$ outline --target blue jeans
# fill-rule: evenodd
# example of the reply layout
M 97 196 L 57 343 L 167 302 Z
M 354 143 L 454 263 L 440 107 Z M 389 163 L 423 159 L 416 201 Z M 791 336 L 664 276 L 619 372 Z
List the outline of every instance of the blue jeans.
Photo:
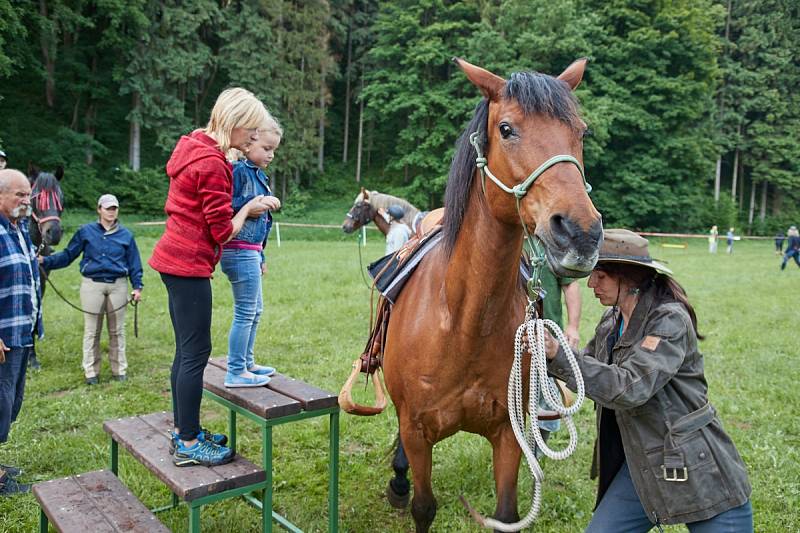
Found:
M 234 300 L 234 315 L 229 335 L 228 352 L 228 372 L 239 375 L 254 365 L 254 347 L 258 324 L 263 310 L 263 304 L 261 274 L 261 255 L 259 251 L 242 249 L 224 249 L 221 260 L 221 268 L 231 282 Z
M 623 464 L 594 513 L 585 533 L 645 533 L 655 526 L 645 513 L 634 487 L 627 463 Z M 749 500 L 740 506 L 728 510 L 706 520 L 685 524 L 691 533 L 752 533 L 754 529 L 752 507 Z
M 5 363 L 0 364 L 0 444 L 7 441 L 11 424 L 16 420 L 23 401 L 27 365 L 28 359 L 32 351 L 32 347 L 17 347 L 5 353 Z

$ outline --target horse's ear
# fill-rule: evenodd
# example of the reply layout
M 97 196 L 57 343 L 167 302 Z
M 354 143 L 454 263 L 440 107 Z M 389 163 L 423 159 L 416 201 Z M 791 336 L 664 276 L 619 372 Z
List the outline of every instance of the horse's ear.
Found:
M 473 65 L 466 61 L 454 56 L 453 60 L 465 74 L 474 85 L 479 88 L 485 97 L 489 100 L 497 100 L 506 82 L 504 79 L 480 67 Z
M 369 191 L 362 187 L 362 191 L 363 197 L 361 198 L 365 201 L 368 201 L 369 199 Z
M 27 176 L 30 178 L 35 178 L 40 173 L 40 169 L 35 165 L 31 162 L 29 160 L 27 172 Z
M 56 167 L 54 174 L 56 178 L 60 181 L 63 177 L 64 173 L 64 167 L 60 165 Z
M 588 60 L 587 58 L 581 58 L 575 61 L 556 78 L 567 83 L 573 91 L 575 90 L 581 82 Z

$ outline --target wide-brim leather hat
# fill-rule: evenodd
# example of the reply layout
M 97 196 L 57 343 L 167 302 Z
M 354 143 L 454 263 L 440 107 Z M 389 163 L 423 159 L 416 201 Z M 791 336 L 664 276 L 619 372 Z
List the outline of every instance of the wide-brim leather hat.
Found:
M 672 275 L 673 273 L 668 267 L 651 257 L 648 249 L 649 241 L 645 238 L 629 230 L 623 229 L 606 229 L 604 233 L 604 238 L 597 263 L 616 263 L 635 264 L 651 268 L 661 274 Z

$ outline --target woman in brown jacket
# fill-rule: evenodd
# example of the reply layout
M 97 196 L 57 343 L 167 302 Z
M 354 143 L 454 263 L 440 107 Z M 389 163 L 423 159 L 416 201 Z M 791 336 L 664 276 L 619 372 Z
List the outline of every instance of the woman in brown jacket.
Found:
M 587 394 L 597 404 L 597 437 L 592 473 L 599 476 L 597 506 L 586 532 L 646 532 L 655 525 L 685 523 L 693 533 L 725 531 L 746 533 L 753 532 L 753 515 L 749 498 L 751 490 L 744 463 L 722 426 L 714 408 L 708 401 L 702 356 L 699 352 L 696 315 L 682 287 L 671 277 L 672 271 L 649 256 L 647 240 L 629 230 L 607 230 L 597 265 L 587 283 L 602 304 L 611 307 L 604 315 L 591 341 L 577 358 Z M 565 354 L 552 339 L 548 339 L 549 371 L 576 389 Z

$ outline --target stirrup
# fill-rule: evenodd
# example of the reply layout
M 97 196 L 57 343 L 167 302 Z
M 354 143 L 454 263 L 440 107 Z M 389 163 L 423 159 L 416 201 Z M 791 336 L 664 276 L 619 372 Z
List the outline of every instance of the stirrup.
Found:
M 387 405 L 387 401 L 379 372 L 375 371 L 372 375 L 373 386 L 375 395 L 375 401 L 373 406 L 362 405 L 354 402 L 352 398 L 351 391 L 353 385 L 361 372 L 361 366 L 362 362 L 361 358 L 357 358 L 352 365 L 352 372 L 343 386 L 338 396 L 338 402 L 341 409 L 350 414 L 361 416 L 371 416 L 379 414 L 383 412 Z

